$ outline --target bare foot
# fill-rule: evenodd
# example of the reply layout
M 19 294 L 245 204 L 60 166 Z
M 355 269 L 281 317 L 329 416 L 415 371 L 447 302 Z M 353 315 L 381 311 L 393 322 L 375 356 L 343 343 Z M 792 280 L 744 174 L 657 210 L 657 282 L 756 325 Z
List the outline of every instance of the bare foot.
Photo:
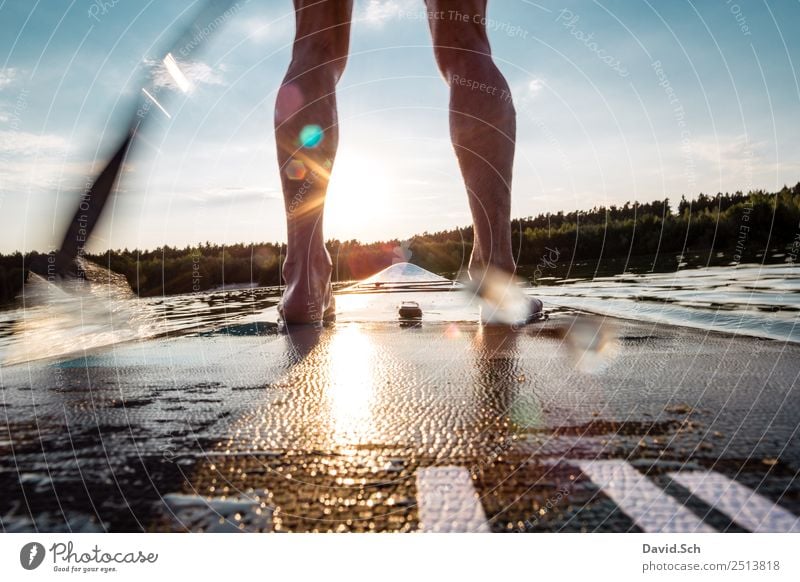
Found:
M 331 284 L 332 262 L 328 253 L 325 251 L 314 259 L 309 256 L 304 256 L 302 262 L 287 258 L 283 268 L 283 276 L 286 286 L 283 296 L 278 306 L 278 311 L 282 322 L 286 325 L 316 325 L 329 323 L 335 320 L 335 304 Z
M 544 318 L 542 301 L 525 293 L 520 286 L 521 282 L 511 271 L 491 265 L 484 268 L 471 264 L 469 270 L 470 280 L 466 286 L 481 299 L 481 320 L 484 324 L 493 325 L 524 325 Z

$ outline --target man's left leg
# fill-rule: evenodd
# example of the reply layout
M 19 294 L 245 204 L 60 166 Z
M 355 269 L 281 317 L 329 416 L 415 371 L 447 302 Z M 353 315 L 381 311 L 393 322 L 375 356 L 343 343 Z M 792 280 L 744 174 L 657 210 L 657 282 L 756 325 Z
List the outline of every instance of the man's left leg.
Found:
M 487 0 L 426 0 L 436 60 L 439 68 L 450 88 L 450 124 L 451 138 L 464 180 L 473 219 L 474 240 L 470 271 L 492 267 L 511 274 L 515 269 L 511 245 L 510 193 L 516 134 L 516 116 L 508 84 L 493 61 L 485 25 Z
M 485 25 L 487 0 L 426 0 L 429 21 L 437 63 L 450 88 L 450 128 L 452 141 L 466 188 L 473 221 L 473 249 L 468 269 L 477 292 L 485 301 L 486 307 L 481 316 L 485 322 L 518 323 L 533 321 L 542 317 L 542 301 L 527 296 L 517 287 L 511 237 L 511 184 L 516 135 L 516 115 L 508 84 L 493 61 Z

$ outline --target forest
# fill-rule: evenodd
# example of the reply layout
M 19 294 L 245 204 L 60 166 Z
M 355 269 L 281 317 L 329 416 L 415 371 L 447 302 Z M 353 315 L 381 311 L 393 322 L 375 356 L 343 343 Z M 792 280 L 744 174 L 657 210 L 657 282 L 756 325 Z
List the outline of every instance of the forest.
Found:
M 521 273 L 531 272 L 543 261 L 565 262 L 686 252 L 730 252 L 735 257 L 751 257 L 766 250 L 796 248 L 800 235 L 800 187 L 799 183 L 774 193 L 765 192 L 701 194 L 693 199 L 682 198 L 675 207 L 670 200 L 595 207 L 588 210 L 542 214 L 513 220 L 513 241 Z M 221 285 L 250 284 L 271 286 L 280 284 L 280 265 L 286 251 L 285 244 L 270 242 L 223 246 L 207 242 L 199 245 L 180 248 L 165 246 L 150 250 L 112 250 L 86 258 L 124 275 L 133 290 L 141 296 L 165 295 L 207 290 Z M 407 260 L 434 272 L 451 276 L 467 265 L 472 243 L 472 227 L 463 227 L 440 232 L 419 234 L 409 239 L 370 243 L 330 240 L 327 245 L 334 263 L 334 280 L 343 281 L 363 278 L 397 261 Z M 42 256 L 34 253 L 0 255 L 0 302 L 8 302 L 14 299 L 28 275 L 28 266 Z

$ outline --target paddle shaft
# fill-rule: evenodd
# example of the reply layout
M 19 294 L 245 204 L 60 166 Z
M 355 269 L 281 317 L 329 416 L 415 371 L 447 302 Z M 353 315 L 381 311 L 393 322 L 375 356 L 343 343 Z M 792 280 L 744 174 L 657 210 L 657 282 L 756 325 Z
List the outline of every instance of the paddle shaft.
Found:
M 56 268 L 59 273 L 66 274 L 72 269 L 75 259 L 82 255 L 87 241 L 97 225 L 108 202 L 111 197 L 128 153 L 135 138 L 147 118 L 148 107 L 140 108 L 137 101 L 137 108 L 123 138 L 116 146 L 112 157 L 95 179 L 89 189 L 79 200 L 71 220 L 67 224 L 65 233 L 56 256 Z M 195 52 L 219 27 L 230 15 L 238 10 L 239 5 L 250 1 L 232 3 L 232 0 L 206 0 L 197 15 L 172 44 L 165 54 L 176 52 L 184 58 Z M 143 82 L 141 94 L 146 94 Z M 149 84 L 153 85 L 152 77 Z

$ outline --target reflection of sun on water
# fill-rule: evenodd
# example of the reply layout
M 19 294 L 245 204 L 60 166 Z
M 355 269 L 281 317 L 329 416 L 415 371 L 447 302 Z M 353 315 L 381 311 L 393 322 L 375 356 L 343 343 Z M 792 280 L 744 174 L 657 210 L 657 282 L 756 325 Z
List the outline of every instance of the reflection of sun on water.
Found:
M 372 408 L 374 393 L 374 379 L 373 375 L 375 348 L 368 338 L 355 326 L 349 326 L 343 329 L 339 329 L 332 339 L 329 350 L 328 375 L 330 381 L 328 395 L 334 438 L 338 445 L 348 445 L 363 439 L 372 431 Z

